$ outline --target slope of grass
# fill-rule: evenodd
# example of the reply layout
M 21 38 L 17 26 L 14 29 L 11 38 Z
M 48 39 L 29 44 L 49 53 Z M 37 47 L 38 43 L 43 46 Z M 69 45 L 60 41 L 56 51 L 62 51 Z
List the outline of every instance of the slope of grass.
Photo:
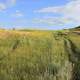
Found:
M 76 34 L 69 33 L 69 35 L 64 35 L 65 31 L 17 31 L 13 30 L 13 31 L 4 30 L 0 30 L 0 80 L 73 80 L 73 77 L 76 80 L 80 80 L 79 75 L 80 77 L 79 68 L 79 62 L 80 44 L 80 36 Z M 78 61 L 73 63 L 72 61 L 69 61 L 73 58 L 69 57 L 73 55 L 75 59 L 77 56 L 78 60 Z M 75 52 L 73 51 L 73 47 L 75 48 Z M 70 51 L 70 49 L 72 51 L 72 55 Z M 75 75 L 77 77 L 74 77 L 74 73 Z M 72 44 L 74 45 L 72 48 Z M 68 40 L 71 40 L 71 43 L 70 41 Z M 66 45 L 65 43 L 66 40 Z M 69 41 L 69 44 L 68 42 Z

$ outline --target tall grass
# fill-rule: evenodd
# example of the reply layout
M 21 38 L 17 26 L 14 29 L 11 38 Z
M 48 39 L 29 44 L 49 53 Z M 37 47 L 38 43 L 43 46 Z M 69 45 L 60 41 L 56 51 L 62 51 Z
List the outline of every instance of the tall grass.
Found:
M 6 37 L 7 33 L 5 36 L 5 38 L 0 38 L 0 80 L 71 80 L 72 74 L 72 65 L 70 61 L 69 60 L 68 51 L 66 51 L 64 41 L 64 37 L 62 35 L 58 35 L 57 32 L 43 31 L 30 31 L 28 35 L 27 36 L 27 32 L 25 30 L 26 35 L 19 35 L 21 34 L 20 31 L 15 34 L 15 30 L 14 32 L 10 32 L 10 35 Z M 67 37 L 69 38 L 73 41 L 76 46 L 76 49 L 79 50 L 79 42 L 78 40 L 77 44 L 75 39 L 77 39 L 76 36 L 69 35 L 71 36 Z

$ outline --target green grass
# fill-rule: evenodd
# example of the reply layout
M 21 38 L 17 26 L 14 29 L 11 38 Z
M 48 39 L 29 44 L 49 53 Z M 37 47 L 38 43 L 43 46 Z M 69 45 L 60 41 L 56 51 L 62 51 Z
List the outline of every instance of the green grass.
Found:
M 65 33 L 65 31 L 29 31 L 11 31 L 1 31 L 0 33 L 2 36 L 0 38 L 0 80 L 73 80 L 74 77 L 74 80 L 80 80 L 79 76 L 80 76 L 79 64 L 80 62 L 79 56 L 80 50 L 80 36 L 76 34 L 69 33 L 69 35 L 64 35 L 60 33 Z M 76 58 L 79 59 L 75 62 L 72 62 L 72 57 L 76 59 Z M 70 39 L 72 42 L 72 43 L 69 41 Z M 70 46 L 73 44 L 75 46 Z M 75 49 L 75 53 L 74 51 L 73 49 Z M 23 34 L 21 33 L 26 32 Z M 2 34 L 6 33 L 5 34 L 5 35 Z M 26 33 L 28 32 L 28 34 Z M 5 37 L 2 37 L 3 36 Z

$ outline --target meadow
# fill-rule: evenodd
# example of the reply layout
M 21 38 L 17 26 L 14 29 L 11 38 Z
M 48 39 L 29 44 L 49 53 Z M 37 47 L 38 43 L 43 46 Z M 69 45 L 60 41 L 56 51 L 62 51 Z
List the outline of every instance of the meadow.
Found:
M 36 30 L 32 31 L 26 30 L 0 30 L 0 80 L 80 80 L 80 35 L 67 30 L 57 31 L 46 31 Z

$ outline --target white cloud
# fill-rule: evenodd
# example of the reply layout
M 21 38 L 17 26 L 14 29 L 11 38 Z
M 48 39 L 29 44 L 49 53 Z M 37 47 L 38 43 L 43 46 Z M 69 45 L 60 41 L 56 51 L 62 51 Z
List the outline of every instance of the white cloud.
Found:
M 16 11 L 16 12 L 10 16 L 17 17 L 23 17 L 24 15 L 21 11 L 17 10 Z
M 16 0 L 7 0 L 7 5 L 11 6 L 9 5 L 15 5 L 16 4 Z
M 15 15 L 19 17 L 20 17 L 24 16 L 22 12 L 18 10 L 17 9 Z
M 8 8 L 16 4 L 16 0 L 5 0 L 5 2 L 1 2 L 0 0 L 0 11 L 6 10 Z
M 63 15 L 62 16 L 65 20 L 68 19 L 69 19 L 74 22 L 78 24 L 80 23 L 80 0 L 71 0 L 65 5 L 59 6 L 55 6 L 51 7 L 43 8 L 35 12 L 42 13 L 53 13 L 54 14 L 55 13 Z M 62 18 L 57 18 L 60 19 Z
M 55 13 L 63 10 L 64 7 L 62 6 L 58 6 L 60 7 L 51 7 L 43 8 L 37 11 L 34 12 L 45 13 Z
M 6 6 L 2 3 L 0 3 L 0 11 L 7 9 L 6 8 Z
M 49 18 L 44 18 L 38 19 L 38 18 L 33 20 L 33 23 L 44 24 L 51 26 L 56 25 L 61 25 L 73 23 L 73 20 L 69 18 L 59 17 L 47 17 Z

